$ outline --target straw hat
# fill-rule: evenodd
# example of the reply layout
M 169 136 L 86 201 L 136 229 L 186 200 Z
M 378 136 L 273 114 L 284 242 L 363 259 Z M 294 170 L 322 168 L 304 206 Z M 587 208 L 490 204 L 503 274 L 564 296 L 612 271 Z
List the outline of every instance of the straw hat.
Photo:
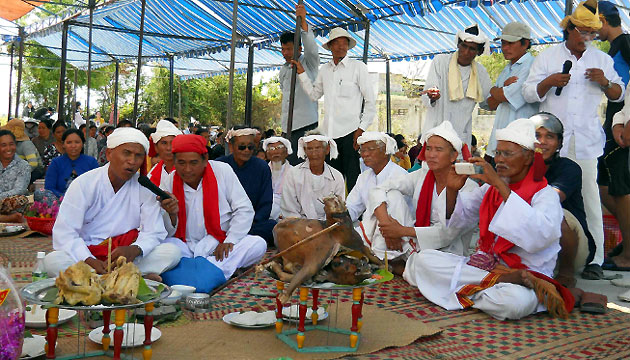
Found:
M 29 140 L 29 138 L 25 133 L 25 125 L 24 121 L 20 119 L 15 118 L 10 120 L 9 120 L 5 126 L 3 128 L 10 131 L 15 135 L 16 139 L 16 141 L 22 141 Z
M 348 50 L 351 49 L 356 46 L 356 41 L 345 29 L 338 27 L 336 27 L 331 30 L 329 34 L 329 38 L 327 42 L 321 46 L 325 49 L 330 51 L 330 49 L 327 45 L 333 40 L 340 37 L 345 37 L 349 39 L 349 45 Z

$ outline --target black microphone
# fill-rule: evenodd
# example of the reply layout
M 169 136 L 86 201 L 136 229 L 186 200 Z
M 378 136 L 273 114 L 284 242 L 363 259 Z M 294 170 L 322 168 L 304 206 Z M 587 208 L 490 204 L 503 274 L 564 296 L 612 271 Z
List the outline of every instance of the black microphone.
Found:
M 563 65 L 562 75 L 563 74 L 568 74 L 570 70 L 572 67 L 572 63 L 570 60 L 566 60 Z M 557 87 L 555 93 L 556 96 L 560 96 L 563 88 L 563 86 L 559 86 L 561 87 Z
M 148 189 L 163 200 L 172 198 L 169 195 L 153 183 L 151 181 L 147 176 L 141 176 L 138 178 L 138 182 L 143 186 Z

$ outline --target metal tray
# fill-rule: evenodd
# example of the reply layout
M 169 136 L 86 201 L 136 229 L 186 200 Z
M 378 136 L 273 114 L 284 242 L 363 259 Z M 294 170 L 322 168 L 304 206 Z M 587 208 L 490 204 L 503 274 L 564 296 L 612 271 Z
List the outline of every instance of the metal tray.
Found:
M 55 287 L 55 278 L 49 278 L 26 285 L 21 291 L 21 295 L 27 302 L 42 305 L 53 305 L 53 306 L 61 309 L 80 310 L 97 311 L 123 309 L 140 307 L 148 303 L 157 302 L 167 297 L 171 294 L 171 287 L 156 281 L 145 279 L 147 286 L 154 291 L 161 285 L 165 288 L 158 297 L 148 302 L 142 302 L 134 304 L 122 305 L 95 305 L 89 306 L 77 305 L 73 306 L 64 304 L 56 305 L 51 302 L 47 302 L 42 300 L 49 290 Z

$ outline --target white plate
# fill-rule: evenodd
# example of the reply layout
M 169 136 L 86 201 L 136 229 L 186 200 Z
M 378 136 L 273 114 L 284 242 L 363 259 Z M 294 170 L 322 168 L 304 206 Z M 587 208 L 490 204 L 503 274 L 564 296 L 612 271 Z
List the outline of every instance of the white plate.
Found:
M 26 359 L 33 359 L 45 355 L 45 347 L 46 341 L 45 336 L 35 335 L 31 338 L 25 338 L 23 343 L 22 354 L 19 360 Z
M 282 314 L 283 312 L 283 319 L 287 321 L 295 321 L 293 322 L 299 321 L 299 305 L 292 305 L 288 307 L 283 307 Z M 318 321 L 321 321 L 327 318 L 329 315 L 323 307 L 318 307 L 317 311 L 318 315 Z M 305 321 L 308 323 L 312 322 L 312 318 L 311 318 L 313 311 L 311 307 L 307 307 L 306 316 Z
M 35 328 L 46 328 L 46 309 L 44 309 L 39 305 L 28 305 L 31 309 L 31 311 L 25 311 L 25 323 L 26 327 Z M 73 310 L 59 309 L 58 325 L 62 324 L 68 321 L 74 317 L 77 312 Z
M 142 346 L 145 339 L 144 332 L 144 324 L 127 323 L 123 325 L 123 335 L 122 348 Z M 103 325 L 89 332 L 89 339 L 98 344 L 102 344 L 103 332 Z M 151 341 L 152 343 L 158 340 L 161 336 L 161 331 L 154 326 L 151 331 Z M 113 336 L 116 325 L 114 324 L 110 324 L 110 347 L 114 346 Z
M 239 327 L 248 328 L 265 328 L 274 325 L 276 321 L 275 316 L 272 322 L 262 324 L 252 325 L 248 325 L 237 322 L 239 321 L 234 321 L 236 317 L 240 315 L 240 312 L 235 312 L 227 314 L 223 317 L 223 321 L 228 324 L 231 325 Z

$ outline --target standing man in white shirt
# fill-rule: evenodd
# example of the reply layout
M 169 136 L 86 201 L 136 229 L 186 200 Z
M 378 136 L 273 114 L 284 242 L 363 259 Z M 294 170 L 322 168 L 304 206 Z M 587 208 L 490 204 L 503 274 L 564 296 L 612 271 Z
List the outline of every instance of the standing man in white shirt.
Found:
M 319 125 L 319 129 L 327 136 L 333 138 L 339 149 L 339 156 L 336 160 L 331 158 L 329 163 L 346 177 L 347 191 L 352 190 L 360 173 L 357 139 L 372 123 L 376 114 L 376 97 L 369 76 L 366 64 L 347 57 L 347 52 L 355 46 L 356 42 L 348 32 L 341 28 L 333 28 L 330 33 L 328 42 L 322 46 L 331 51 L 333 59 L 322 66 L 314 84 L 306 73 L 301 63 L 296 63 L 300 81 L 305 92 L 315 101 L 324 95 L 324 119 Z M 364 102 L 363 112 L 360 111 Z
M 486 161 L 492 162 L 496 145 L 496 131 L 505 127 L 518 118 L 528 118 L 538 111 L 538 103 L 527 103 L 522 94 L 522 88 L 529 74 L 534 58 L 528 51 L 531 46 L 531 31 L 528 25 L 518 22 L 512 22 L 505 26 L 500 37 L 503 56 L 509 62 L 498 76 L 495 86 L 490 89 L 490 95 L 482 106 L 491 110 L 496 110 L 494 122 L 485 157 Z
M 595 279 L 603 277 L 601 266 L 604 260 L 604 243 L 603 224 L 600 197 L 597 182 L 597 159 L 603 152 L 605 138 L 598 111 L 603 93 L 609 101 L 623 101 L 623 81 L 614 68 L 613 58 L 589 44 L 597 35 L 602 25 L 595 0 L 581 2 L 572 15 L 565 17 L 560 25 L 564 30 L 565 42 L 549 47 L 538 55 L 531 68 L 529 76 L 523 87 L 523 95 L 528 102 L 540 102 L 540 111 L 548 112 L 558 117 L 564 126 L 563 144 L 559 155 L 576 161 L 582 170 L 582 191 L 588 227 L 595 241 L 596 249 L 592 262 L 586 266 L 582 276 L 588 279 Z M 572 66 L 568 74 L 562 74 L 564 64 L 570 62 Z M 563 89 L 558 96 L 556 89 Z
M 292 129 L 290 141 L 293 148 L 297 148 L 297 141 L 301 137 L 308 131 L 316 128 L 318 120 L 318 107 L 317 100 L 311 99 L 301 86 L 296 85 L 295 90 L 294 107 Z M 297 5 L 296 10 L 296 17 L 300 17 L 302 21 L 301 26 L 301 46 L 299 48 L 300 53 L 298 59 L 305 69 L 306 76 L 312 81 L 316 80 L 320 63 L 317 44 L 312 29 L 306 21 L 306 11 L 304 5 Z M 291 63 L 293 59 L 294 41 L 294 32 L 285 32 L 280 36 L 281 50 L 283 56 L 286 62 L 280 70 L 279 76 L 280 86 L 282 93 L 282 104 L 281 121 L 282 131 L 285 135 L 287 132 L 290 97 L 292 68 Z M 295 154 L 289 154 L 288 161 L 293 165 L 299 163 L 300 161 Z
M 445 54 L 436 56 L 431 65 L 425 86 L 428 91 L 421 98 L 427 110 L 422 129 L 422 134 L 446 121 L 450 121 L 461 140 L 471 145 L 472 135 L 472 113 L 477 103 L 481 103 L 487 98 L 492 84 L 485 68 L 474 60 L 478 55 L 489 54 L 489 45 L 488 38 L 480 32 L 476 23 L 457 33 L 457 51 L 452 54 Z

